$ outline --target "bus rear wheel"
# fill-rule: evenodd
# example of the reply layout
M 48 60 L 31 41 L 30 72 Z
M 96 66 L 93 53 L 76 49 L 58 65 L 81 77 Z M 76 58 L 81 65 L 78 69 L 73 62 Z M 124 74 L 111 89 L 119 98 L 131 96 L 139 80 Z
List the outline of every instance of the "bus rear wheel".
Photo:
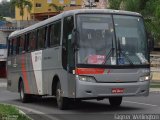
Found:
M 65 97 L 62 96 L 62 91 L 61 87 L 60 82 L 57 83 L 56 92 L 56 96 L 57 104 L 59 109 L 64 110 L 68 108 L 69 99 Z
M 20 96 L 20 100 L 24 103 L 28 102 L 29 100 L 29 95 L 24 92 L 24 85 L 22 80 L 20 83 L 19 92 Z
M 110 105 L 114 107 L 119 107 L 121 105 L 122 101 L 122 97 L 110 97 L 109 100 Z

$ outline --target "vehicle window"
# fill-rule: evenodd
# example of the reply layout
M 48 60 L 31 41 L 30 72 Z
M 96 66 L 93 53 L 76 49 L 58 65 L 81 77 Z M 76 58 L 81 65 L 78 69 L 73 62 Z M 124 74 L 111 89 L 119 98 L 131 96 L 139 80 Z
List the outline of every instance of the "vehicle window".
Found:
M 29 51 L 29 34 L 28 32 L 25 36 L 25 44 L 24 42 L 25 46 L 23 47 L 25 47 L 25 51 Z
M 77 27 L 79 34 L 79 42 L 78 59 L 78 63 L 81 64 L 97 64 L 97 65 L 101 64 L 112 65 L 116 65 L 116 52 L 114 48 L 115 48 L 114 31 L 113 27 L 112 16 L 111 15 L 95 14 L 81 14 L 77 16 L 77 23 L 78 23 Z
M 49 30 L 50 36 L 50 44 L 49 42 L 50 46 L 53 46 L 60 45 L 61 31 L 61 21 L 59 21 L 51 25 Z
M 68 68 L 70 72 L 74 66 L 75 62 L 74 63 L 74 58 L 75 58 L 73 49 L 71 43 L 72 35 L 72 31 L 74 27 L 74 18 L 73 16 L 69 16 L 69 17 L 64 18 L 63 25 L 63 39 L 62 46 L 63 44 L 62 57 L 62 61 L 64 62 L 62 62 L 64 69 L 67 69 Z
M 46 27 L 42 27 L 44 28 L 40 28 L 38 31 L 38 49 L 44 48 L 45 47 L 46 35 L 46 29 L 47 31 Z
M 63 29 L 63 41 L 64 45 L 68 40 L 70 40 L 73 28 L 74 28 L 74 24 L 73 17 L 72 16 L 64 18 L 64 22 L 63 26 L 64 24 Z
M 32 51 L 36 49 L 36 36 L 35 32 L 31 32 L 30 34 L 29 32 L 29 51 Z
M 21 54 L 24 50 L 24 46 L 25 36 L 23 34 L 20 38 L 19 53 Z

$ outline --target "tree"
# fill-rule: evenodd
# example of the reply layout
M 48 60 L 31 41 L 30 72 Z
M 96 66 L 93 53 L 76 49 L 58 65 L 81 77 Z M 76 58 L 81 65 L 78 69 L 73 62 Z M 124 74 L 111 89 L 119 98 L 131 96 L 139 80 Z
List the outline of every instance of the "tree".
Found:
M 22 16 L 22 20 L 23 20 L 24 14 L 24 10 L 26 7 L 27 5 L 27 9 L 29 13 L 30 12 L 32 8 L 32 3 L 28 0 L 11 0 L 11 4 L 20 9 L 20 15 Z
M 6 19 L 2 16 L 0 14 L 0 21 L 5 21 Z
M 108 0 L 109 4 L 109 8 L 112 9 L 120 9 L 120 6 L 122 2 L 122 0 Z
M 14 9 L 13 8 L 10 3 L 11 2 L 9 2 L 5 0 L 3 0 L 0 4 L 0 14 L 1 16 L 10 17 L 14 17 L 15 15 Z
M 52 3 L 52 4 L 49 5 L 54 8 L 56 11 L 60 13 L 60 12 L 65 10 L 63 9 L 67 6 L 57 6 L 57 5 Z

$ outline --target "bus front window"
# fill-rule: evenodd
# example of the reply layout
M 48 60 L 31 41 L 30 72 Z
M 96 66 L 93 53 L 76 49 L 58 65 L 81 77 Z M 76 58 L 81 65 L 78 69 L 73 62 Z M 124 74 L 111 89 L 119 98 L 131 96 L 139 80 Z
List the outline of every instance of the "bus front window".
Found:
M 117 43 L 118 53 L 118 60 L 120 65 L 127 64 L 132 64 L 137 65 L 144 64 L 148 64 L 148 57 L 147 42 L 146 35 L 143 22 L 143 19 L 139 17 L 133 16 L 115 15 L 113 15 L 114 22 L 115 26 L 115 30 Z
M 114 15 L 112 20 L 112 15 L 94 14 L 82 14 L 77 16 L 77 28 L 79 33 L 78 37 L 79 40 L 78 45 L 79 43 L 78 56 L 78 64 L 86 64 L 107 65 L 141 65 L 148 64 L 148 60 L 149 60 L 148 56 L 147 43 L 146 33 L 145 32 L 143 20 L 141 17 L 134 16 Z
M 115 48 L 113 24 L 111 15 L 98 15 L 100 14 L 94 15 L 86 15 L 81 14 L 83 15 L 78 15 L 77 19 L 78 21 L 78 28 L 80 40 L 79 41 L 78 60 L 78 64 L 106 64 L 111 65 L 111 64 L 115 65 L 116 63 L 116 56 L 115 52 L 116 52 L 114 48 Z M 107 56 L 109 57 L 106 57 Z

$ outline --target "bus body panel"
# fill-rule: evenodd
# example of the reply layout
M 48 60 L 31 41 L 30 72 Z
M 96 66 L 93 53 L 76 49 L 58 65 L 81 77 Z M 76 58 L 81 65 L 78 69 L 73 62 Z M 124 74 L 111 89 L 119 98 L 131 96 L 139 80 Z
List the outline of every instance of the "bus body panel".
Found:
M 149 81 L 142 82 L 128 83 L 96 83 L 86 82 L 88 83 L 81 81 L 77 81 L 76 94 L 76 98 L 90 99 L 95 98 L 105 98 L 113 96 L 148 96 L 149 94 Z M 122 93 L 112 93 L 112 89 L 116 89 L 116 88 L 120 89 L 124 89 L 124 92 Z
M 61 84 L 62 89 L 63 93 L 63 96 L 66 97 L 70 97 L 71 95 L 70 89 L 74 89 L 75 92 L 75 81 L 72 76 L 74 75 L 68 73 L 67 71 L 63 69 L 62 64 L 62 58 L 61 60 L 62 52 L 62 47 L 60 46 L 58 47 L 49 48 L 45 50 L 43 50 L 42 64 L 43 78 L 43 86 L 44 94 L 47 94 L 52 95 L 52 84 L 55 76 L 57 76 L 58 77 Z
M 92 75 L 94 74 L 88 75 L 89 74 L 85 74 L 81 76 L 86 76 L 93 77 L 95 80 L 95 82 L 92 82 L 80 81 L 77 76 L 76 85 L 76 98 L 87 98 L 106 97 L 119 95 L 122 96 L 147 96 L 149 93 L 149 81 L 146 81 L 140 82 L 140 77 L 145 76 L 149 74 L 149 69 L 144 69 L 140 68 L 142 69 L 110 69 L 110 73 L 106 73 L 98 75 Z M 112 89 L 123 89 L 123 93 L 119 94 L 116 94 L 112 93 Z
M 75 93 L 75 84 L 76 82 L 74 78 L 75 78 L 73 74 L 67 74 L 69 73 L 65 70 L 63 68 L 61 64 L 61 47 L 54 47 L 56 48 L 51 48 L 44 50 L 43 51 L 41 55 L 38 53 L 41 53 L 41 50 L 39 51 L 29 53 L 21 55 L 16 55 L 18 56 L 8 58 L 8 62 L 12 63 L 9 65 L 8 66 L 9 71 L 8 72 L 8 81 L 10 81 L 12 86 L 8 85 L 8 90 L 15 92 L 18 92 L 18 83 L 20 78 L 22 78 L 23 81 L 25 86 L 25 93 L 39 95 L 52 95 L 52 83 L 55 76 L 56 76 L 59 78 L 63 92 L 63 96 L 66 97 L 74 97 Z M 39 58 L 40 62 L 41 63 L 37 65 L 41 65 L 41 69 L 37 68 L 34 67 Z M 37 55 L 38 56 L 33 55 L 35 52 Z M 37 78 L 36 79 L 37 76 L 42 76 Z M 36 63 L 35 61 L 36 59 Z M 28 89 L 27 87 L 28 85 Z
M 109 84 L 109 82 L 113 83 L 116 82 L 116 83 L 118 82 L 122 83 L 121 82 L 127 83 L 125 82 L 138 82 L 140 77 L 142 76 L 149 75 L 150 73 L 148 69 L 140 69 L 136 68 L 138 69 L 106 69 L 103 74 L 94 75 L 94 79 L 95 78 L 97 82 L 101 82 L 103 83 L 108 82 Z
M 8 59 L 8 83 L 9 81 L 8 89 L 15 92 L 18 92 L 18 87 L 20 80 L 22 80 L 24 84 L 25 89 L 25 93 L 34 94 L 38 94 L 37 87 L 35 79 L 35 76 L 33 70 L 31 55 L 30 53 L 25 53 L 27 54 L 18 55 L 14 57 L 13 56 L 9 58 Z
M 56 76 L 60 79 L 62 79 L 58 77 L 62 76 L 59 74 L 62 72 L 61 57 L 61 47 L 55 47 L 53 48 L 49 48 L 45 50 L 43 50 L 42 55 L 43 53 L 42 58 L 42 63 L 43 83 L 44 93 L 46 94 L 51 94 L 49 95 L 53 94 L 49 91 L 53 91 L 51 90 L 52 86 L 52 83 L 55 76 Z

